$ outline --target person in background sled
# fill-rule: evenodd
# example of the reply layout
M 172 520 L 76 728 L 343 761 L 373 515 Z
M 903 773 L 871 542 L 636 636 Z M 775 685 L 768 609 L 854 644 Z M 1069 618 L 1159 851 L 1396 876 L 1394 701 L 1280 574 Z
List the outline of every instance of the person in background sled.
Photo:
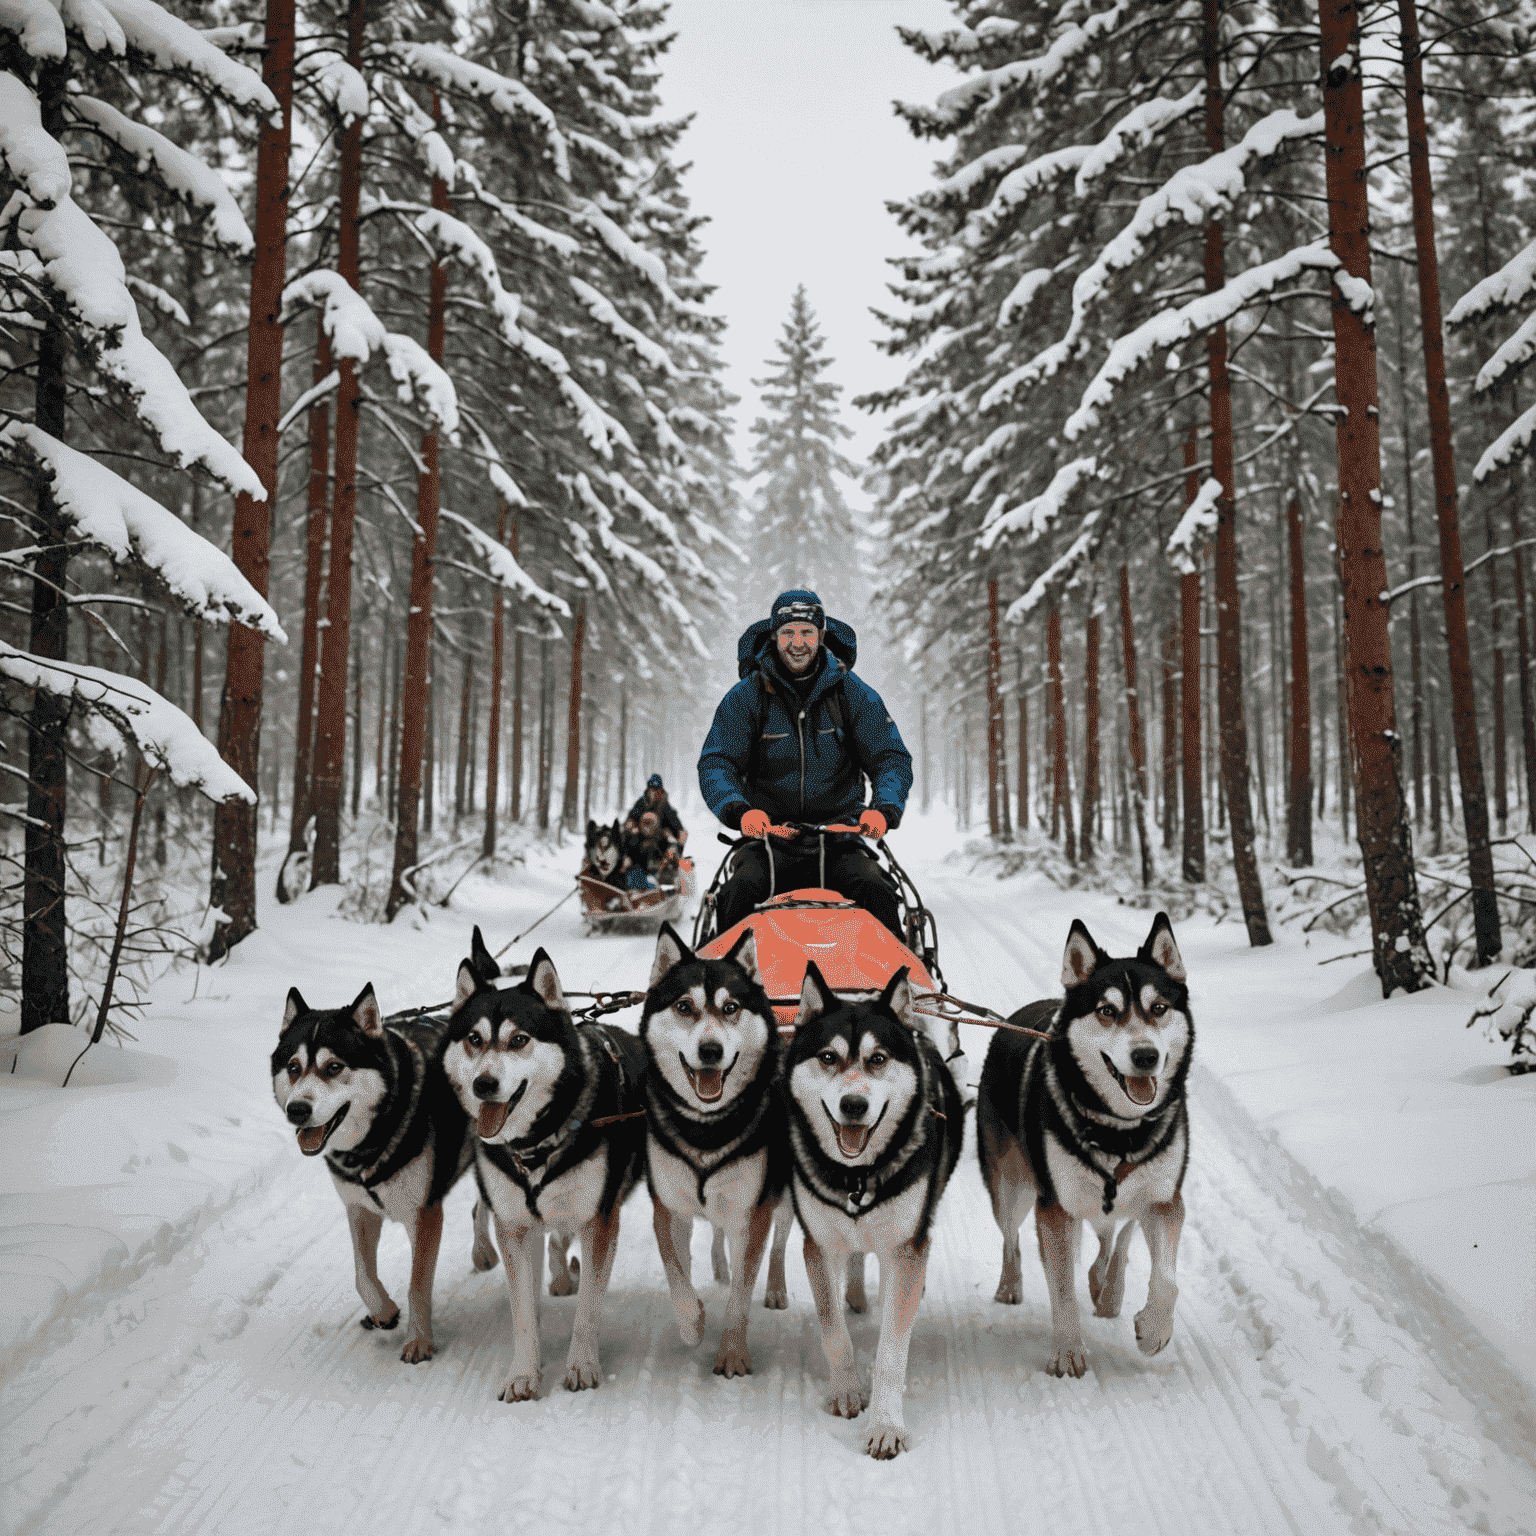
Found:
M 680 859 L 680 842 L 663 824 L 654 810 L 647 810 L 640 816 L 638 828 L 635 833 L 626 835 L 626 853 L 633 864 L 655 878 L 652 883 L 668 884 L 675 879 Z
M 798 588 L 776 598 L 769 619 L 751 625 L 738 642 L 739 681 L 720 702 L 698 763 L 699 784 L 706 803 L 722 824 L 751 838 L 763 838 L 771 823 L 857 823 L 866 837 L 878 838 L 898 826 L 913 779 L 911 757 L 879 695 L 852 672 L 858 649 L 854 630 L 837 619 L 827 619 L 816 593 Z M 852 835 L 827 839 L 825 884 L 869 911 L 900 938 L 898 898 L 865 845 Z M 768 851 L 760 844 L 740 849 L 717 899 L 718 931 L 723 932 L 768 898 L 770 880 Z M 820 884 L 817 840 L 807 837 L 794 842 L 774 841 L 774 882 L 777 892 Z M 870 782 L 870 805 L 865 807 L 864 778 Z
M 660 775 L 653 773 L 648 780 L 645 789 L 630 810 L 626 818 L 625 830 L 632 835 L 639 833 L 643 816 L 648 812 L 655 814 L 663 831 L 675 840 L 679 850 L 685 845 L 688 835 L 675 808 L 671 804 Z

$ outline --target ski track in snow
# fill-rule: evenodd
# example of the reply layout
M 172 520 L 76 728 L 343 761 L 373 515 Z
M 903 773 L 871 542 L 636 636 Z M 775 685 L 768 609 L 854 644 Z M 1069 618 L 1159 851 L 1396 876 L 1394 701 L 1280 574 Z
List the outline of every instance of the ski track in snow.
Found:
M 748 1333 L 756 1374 L 728 1382 L 711 1375 L 725 1292 L 709 1282 L 708 1230 L 695 1228 L 692 1265 L 710 1316 L 703 1343 L 690 1351 L 678 1340 L 642 1191 L 627 1206 L 602 1328 L 602 1388 L 572 1396 L 559 1385 L 576 1300 L 541 1298 L 545 1397 L 515 1407 L 495 1400 L 511 1351 L 503 1274 L 470 1269 L 470 1183 L 451 1195 L 436 1289 L 434 1362 L 410 1368 L 397 1361 L 402 1334 L 360 1330 L 345 1218 L 325 1175 L 295 1158 L 170 1261 L 104 1303 L 65 1343 L 31 1361 L 5 1385 L 0 1507 L 8 1532 L 314 1532 L 351 1524 L 406 1533 L 459 1529 L 692 1532 L 712 1521 L 731 1532 L 1000 1532 L 1030 1529 L 1123 1536 L 1331 1536 L 1336 1533 L 1531 1532 L 1536 1526 L 1536 1460 L 1527 1408 L 1485 1393 L 1426 1305 L 1273 1169 L 1274 1153 L 1197 1065 L 1178 1308 L 1171 1346 L 1151 1361 L 1138 1354 L 1130 1321 L 1147 1293 L 1146 1245 L 1134 1242 L 1122 1317 L 1094 1319 L 1078 1265 L 1090 1374 L 1074 1382 L 1045 1374 L 1051 1335 L 1044 1279 L 1026 1230 L 1023 1306 L 993 1303 L 1002 1245 L 974 1162 L 973 1135 L 941 1209 L 906 1381 L 911 1453 L 881 1464 L 860 1454 L 867 1420 L 837 1421 L 822 1409 L 828 1374 L 795 1234 L 788 1258 L 790 1310 L 763 1310 L 761 1274 Z M 949 983 L 959 994 L 1011 1006 L 1058 991 L 1064 901 L 1013 911 L 960 866 L 932 864 L 918 875 L 939 920 Z M 557 931 L 548 941 L 569 988 L 640 984 L 649 969 L 651 937 L 574 939 Z M 402 1305 L 409 1259 L 403 1229 L 386 1227 L 380 1274 Z M 871 1309 L 851 1323 L 862 1371 L 870 1376 L 880 1317 L 870 1263 Z M 1127 911 L 1121 930 L 1101 934 L 1114 948 L 1140 941 L 1146 915 Z M 965 1029 L 974 1081 L 987 1032 Z

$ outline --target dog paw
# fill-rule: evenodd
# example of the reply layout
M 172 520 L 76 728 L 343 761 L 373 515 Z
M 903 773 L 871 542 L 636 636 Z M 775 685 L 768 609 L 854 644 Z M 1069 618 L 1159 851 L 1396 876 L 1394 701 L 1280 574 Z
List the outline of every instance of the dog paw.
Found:
M 472 1260 L 474 1267 L 477 1271 L 487 1271 L 496 1267 L 498 1260 L 498 1255 L 493 1245 L 488 1242 L 484 1243 L 476 1242 L 472 1254 Z
M 765 1291 L 763 1304 L 766 1309 L 773 1310 L 783 1310 L 788 1308 L 789 1302 L 786 1288 L 782 1285 L 778 1286 L 770 1283 Z
M 407 1364 L 421 1363 L 432 1360 L 434 1354 L 434 1344 L 430 1337 L 413 1337 L 408 1339 L 401 1352 L 400 1359 Z
M 1160 1352 L 1170 1341 L 1173 1323 L 1173 1314 L 1171 1308 L 1165 1313 L 1149 1307 L 1136 1315 L 1134 1322 L 1138 1347 L 1143 1355 L 1152 1356 Z
M 1059 1348 L 1053 1357 L 1048 1367 L 1049 1373 L 1057 1377 L 1069 1376 L 1080 1379 L 1087 1371 L 1087 1357 L 1085 1347 L 1081 1345 L 1074 1347 Z
M 732 1338 L 723 1337 L 713 1370 L 714 1374 L 726 1377 L 743 1376 L 752 1374 L 751 1356 L 743 1336 Z
M 848 1310 L 857 1314 L 861 1314 L 865 1312 L 868 1306 L 867 1297 L 864 1286 L 848 1286 L 845 1295 L 845 1303 Z
M 704 1304 L 701 1299 L 697 1304 L 697 1311 L 693 1320 L 679 1320 L 680 1337 L 683 1343 L 689 1347 L 695 1346 L 701 1341 L 705 1326 L 706 1317 Z
M 902 1452 L 909 1449 L 910 1442 L 907 1434 L 901 1426 L 877 1421 L 870 1429 L 865 1442 L 865 1453 L 876 1459 L 892 1459 Z
M 563 1381 L 566 1390 L 572 1392 L 597 1388 L 600 1383 L 600 1372 L 597 1363 L 593 1362 L 573 1362 L 568 1364 Z
M 1019 1282 L 1004 1279 L 999 1282 L 993 1298 L 995 1302 L 1010 1305 L 1019 1305 L 1022 1301 L 1022 1288 Z
M 385 1317 L 366 1316 L 360 1320 L 360 1326 L 366 1330 L 374 1330 L 391 1331 L 399 1324 L 400 1314 L 397 1307 L 391 1314 Z
M 577 1289 L 568 1270 L 562 1269 L 554 1274 L 549 1282 L 548 1291 L 551 1296 L 560 1297 L 570 1296 Z
M 498 1395 L 499 1400 L 505 1402 L 531 1401 L 537 1398 L 541 1380 L 541 1372 L 537 1370 L 530 1373 L 515 1375 L 510 1377 Z
M 858 1380 L 855 1378 L 849 1382 L 833 1383 L 831 1394 L 826 1404 L 828 1412 L 835 1416 L 851 1419 L 856 1418 L 867 1404 L 867 1399 Z

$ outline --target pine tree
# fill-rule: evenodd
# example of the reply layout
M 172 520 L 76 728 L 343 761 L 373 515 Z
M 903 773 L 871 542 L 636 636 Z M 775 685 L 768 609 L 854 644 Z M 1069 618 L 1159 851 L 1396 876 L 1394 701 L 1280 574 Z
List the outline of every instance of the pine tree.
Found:
M 755 382 L 767 411 L 751 427 L 756 443 L 750 474 L 765 477 L 751 508 L 758 574 L 768 590 L 757 594 L 763 607 L 779 589 L 806 586 L 816 590 L 829 610 L 851 611 L 859 596 L 856 586 L 857 531 L 837 477 L 852 477 L 856 470 L 836 446 L 852 434 L 838 419 L 838 399 L 843 389 L 825 376 L 835 360 L 823 355 L 825 344 L 802 284 L 796 288 L 775 359 L 767 360 L 774 372 Z

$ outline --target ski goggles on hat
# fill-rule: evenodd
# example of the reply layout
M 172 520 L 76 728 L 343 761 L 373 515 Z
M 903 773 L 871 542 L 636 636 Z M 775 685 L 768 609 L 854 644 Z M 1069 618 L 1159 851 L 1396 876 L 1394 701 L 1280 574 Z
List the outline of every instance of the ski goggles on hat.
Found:
M 798 601 L 774 610 L 772 623 L 775 630 L 787 624 L 796 623 L 810 623 L 820 631 L 825 625 L 824 609 L 819 605 Z

